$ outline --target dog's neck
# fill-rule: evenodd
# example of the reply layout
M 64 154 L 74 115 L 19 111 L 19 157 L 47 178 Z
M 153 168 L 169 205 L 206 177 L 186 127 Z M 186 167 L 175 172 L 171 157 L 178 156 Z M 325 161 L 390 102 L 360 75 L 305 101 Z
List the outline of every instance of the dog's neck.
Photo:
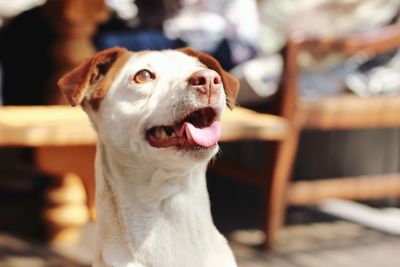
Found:
M 98 239 L 97 253 L 101 253 L 105 262 L 114 261 L 122 261 L 117 266 L 125 266 L 123 262 L 146 262 L 150 246 L 153 260 L 160 260 L 160 263 L 152 262 L 150 266 L 177 266 L 174 261 L 178 259 L 185 266 L 193 266 L 195 259 L 188 259 L 189 263 L 184 261 L 185 255 L 176 255 L 175 251 L 193 251 L 189 255 L 207 258 L 204 250 L 219 237 L 212 221 L 205 177 L 206 162 L 197 163 L 189 168 L 176 169 L 157 168 L 150 162 L 134 158 L 129 160 L 129 164 L 124 164 L 119 155 L 113 151 L 105 150 L 105 146 L 99 144 L 96 161 L 97 183 L 96 199 L 97 203 Z M 162 239 L 163 247 L 158 245 Z M 154 257 L 157 253 L 160 258 Z

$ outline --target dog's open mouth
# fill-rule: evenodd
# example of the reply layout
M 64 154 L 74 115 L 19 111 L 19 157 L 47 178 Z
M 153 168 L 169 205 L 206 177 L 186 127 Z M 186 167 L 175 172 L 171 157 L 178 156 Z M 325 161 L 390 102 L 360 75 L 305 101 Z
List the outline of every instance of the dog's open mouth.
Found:
M 220 122 L 216 119 L 217 115 L 213 108 L 208 107 L 192 112 L 183 119 L 173 125 L 167 126 L 156 126 L 151 128 L 146 131 L 146 140 L 151 146 L 158 147 L 170 147 L 174 146 L 180 148 L 202 147 L 206 148 L 214 146 L 219 141 L 221 134 Z

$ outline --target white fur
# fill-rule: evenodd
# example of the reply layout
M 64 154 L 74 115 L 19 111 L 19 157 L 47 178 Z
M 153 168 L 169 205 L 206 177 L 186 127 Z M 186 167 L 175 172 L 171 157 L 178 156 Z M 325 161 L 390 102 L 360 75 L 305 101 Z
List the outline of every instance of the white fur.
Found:
M 156 148 L 149 145 L 145 139 L 145 130 L 152 126 L 172 124 L 176 119 L 190 109 L 206 106 L 195 92 L 188 87 L 187 80 L 192 73 L 205 67 L 197 59 L 176 51 L 165 51 L 133 54 L 113 82 L 108 94 L 102 101 L 98 111 L 93 111 L 89 105 L 84 106 L 99 136 L 96 160 L 96 176 L 97 238 L 94 267 L 237 267 L 232 253 L 225 239 L 218 231 L 212 222 L 208 193 L 206 187 L 205 173 L 208 161 L 216 154 L 218 147 L 196 151 L 179 150 L 175 148 Z M 133 74 L 142 69 L 148 69 L 156 74 L 156 80 L 140 85 L 132 82 Z M 218 110 L 221 117 L 225 104 L 225 95 L 222 88 L 219 93 L 213 96 L 211 106 Z

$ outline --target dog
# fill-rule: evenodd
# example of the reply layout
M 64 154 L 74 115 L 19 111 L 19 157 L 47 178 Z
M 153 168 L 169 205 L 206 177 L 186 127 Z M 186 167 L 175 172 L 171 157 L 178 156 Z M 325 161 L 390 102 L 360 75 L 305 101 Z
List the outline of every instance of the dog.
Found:
M 238 81 L 222 69 L 217 60 L 206 54 L 187 48 L 176 50 L 131 52 L 123 48 L 116 47 L 99 52 L 65 75 L 58 81 L 58 85 L 72 106 L 80 105 L 87 114 L 98 136 L 97 150 L 95 163 L 96 177 L 96 206 L 97 210 L 96 245 L 93 267 L 233 267 L 237 266 L 232 252 L 226 240 L 213 225 L 205 176 L 207 164 L 216 154 L 219 148 L 218 143 L 221 134 L 220 121 L 226 106 L 232 108 L 238 92 Z

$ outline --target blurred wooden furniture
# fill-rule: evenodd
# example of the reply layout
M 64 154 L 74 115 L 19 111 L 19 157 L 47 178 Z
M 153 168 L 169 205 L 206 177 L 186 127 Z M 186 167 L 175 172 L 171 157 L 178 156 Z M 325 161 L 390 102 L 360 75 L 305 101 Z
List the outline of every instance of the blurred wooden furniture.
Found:
M 95 149 L 94 145 L 95 139 L 89 124 L 79 112 L 59 112 L 66 108 L 54 106 L 48 107 L 0 107 L 0 147 L 34 147 L 36 166 L 51 177 L 50 185 L 45 196 L 45 208 L 42 213 L 42 217 L 46 224 L 46 229 L 52 243 L 73 242 L 77 240 L 80 227 L 88 221 L 89 217 L 87 206 L 94 207 L 93 199 L 86 196 L 85 187 L 88 195 L 94 195 L 94 189 L 90 186 L 93 182 L 94 172 L 93 164 Z
M 93 142 L 89 144 L 84 140 L 80 139 L 76 143 L 57 140 L 58 132 L 50 132 L 40 127 L 40 119 L 37 125 L 29 124 L 20 127 L 20 131 L 15 131 L 7 134 L 7 127 L 1 127 L 0 144 L 4 145 L 13 140 L 15 145 L 35 147 L 36 161 L 40 169 L 51 176 L 50 188 L 45 196 L 47 205 L 42 217 L 46 222 L 49 234 L 53 242 L 71 241 L 76 239 L 79 227 L 87 221 L 88 215 L 85 196 L 82 183 L 87 184 L 93 179 L 93 168 L 88 168 L 92 162 L 92 156 L 94 152 Z M 48 0 L 40 8 L 40 15 L 44 17 L 52 28 L 56 40 L 52 46 L 51 55 L 54 62 L 51 76 L 48 79 L 48 88 L 40 88 L 46 91 L 47 104 L 64 104 L 66 100 L 56 86 L 56 81 L 65 73 L 96 52 L 92 42 L 92 38 L 96 31 L 99 24 L 107 20 L 110 12 L 104 0 Z M 35 113 L 29 114 L 20 114 L 21 118 L 32 119 L 32 123 Z M 35 143 L 34 136 L 41 136 L 42 140 Z M 23 130 L 28 128 L 32 130 L 28 134 Z M 19 121 L 14 119 L 10 120 L 13 124 Z M 93 207 L 92 199 L 88 199 L 89 203 Z M 90 194 L 91 187 L 86 187 Z M 22 112 L 30 112 L 23 109 Z
M 284 51 L 284 70 L 280 89 L 274 99 L 273 114 L 281 116 L 289 121 L 289 134 L 283 141 L 278 143 L 274 151 L 275 157 L 273 167 L 268 175 L 271 179 L 268 188 L 268 197 L 267 218 L 265 227 L 266 237 L 266 247 L 270 249 L 274 247 L 279 231 L 283 224 L 287 205 L 294 205 L 315 204 L 322 200 L 330 198 L 341 198 L 358 200 L 400 196 L 400 174 L 386 175 L 377 175 L 366 177 L 356 177 L 324 179 L 315 181 L 309 181 L 289 182 L 298 145 L 300 132 L 306 130 L 317 130 L 324 131 L 340 129 L 344 130 L 360 128 L 377 128 L 400 127 L 400 96 L 378 96 L 363 98 L 350 94 L 344 94 L 324 98 L 317 101 L 308 101 L 299 97 L 297 89 L 299 69 L 297 62 L 298 52 L 308 50 L 320 53 L 332 51 L 342 52 L 346 55 L 351 55 L 361 51 L 374 55 L 395 49 L 400 46 L 400 24 L 395 24 L 380 29 L 343 38 L 320 38 L 313 36 L 302 35 L 297 33 L 290 36 Z
M 75 241 L 78 233 L 79 227 L 88 220 L 86 201 L 87 201 L 92 219 L 95 215 L 94 202 L 95 183 L 94 176 L 94 163 L 96 136 L 85 113 L 79 108 L 73 108 L 66 106 L 45 106 L 13 107 L 0 107 L 0 147 L 24 146 L 36 148 L 36 163 L 39 169 L 58 179 L 52 179 L 60 185 L 50 188 L 46 197 L 47 207 L 43 214 L 45 219 L 48 223 L 52 239 L 56 242 Z M 287 132 L 287 125 L 286 121 L 276 116 L 258 113 L 242 108 L 236 108 L 232 111 L 226 111 L 222 121 L 222 141 L 233 141 L 245 139 L 278 140 L 282 139 Z M 86 190 L 87 199 L 79 188 L 81 179 Z
M 62 75 L 96 52 L 92 39 L 99 25 L 107 20 L 110 15 L 109 9 L 104 0 L 47 0 L 43 8 L 43 13 L 50 22 L 56 36 L 56 39 L 53 45 L 52 55 L 55 68 L 52 75 L 49 80 L 49 85 L 47 99 L 49 104 L 65 104 L 67 103 L 60 91 L 56 89 L 56 82 Z

